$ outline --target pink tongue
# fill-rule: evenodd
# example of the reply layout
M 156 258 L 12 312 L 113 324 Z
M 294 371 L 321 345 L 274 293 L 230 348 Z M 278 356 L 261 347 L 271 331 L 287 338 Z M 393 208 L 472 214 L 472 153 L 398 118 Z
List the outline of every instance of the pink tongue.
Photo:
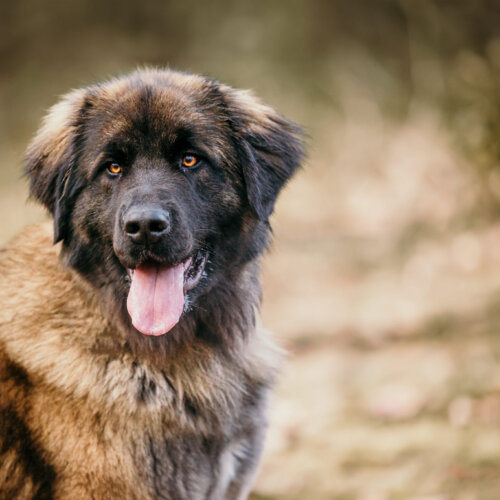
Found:
M 144 334 L 151 335 L 161 335 L 169 331 L 178 322 L 184 308 L 184 295 L 183 291 L 184 279 L 184 267 L 182 263 L 172 267 L 142 266 L 135 269 L 132 278 L 132 282 L 127 301 L 127 308 L 135 328 Z

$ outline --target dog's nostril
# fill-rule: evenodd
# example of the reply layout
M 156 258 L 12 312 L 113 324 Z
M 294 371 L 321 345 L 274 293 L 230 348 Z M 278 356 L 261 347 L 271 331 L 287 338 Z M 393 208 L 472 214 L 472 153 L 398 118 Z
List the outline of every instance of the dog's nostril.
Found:
M 140 230 L 140 226 L 139 222 L 133 221 L 128 221 L 125 225 L 125 230 L 127 234 L 132 235 L 138 234 Z
M 166 220 L 151 220 L 149 223 L 149 231 L 152 233 L 161 233 L 165 231 L 167 229 L 168 225 L 168 221 Z

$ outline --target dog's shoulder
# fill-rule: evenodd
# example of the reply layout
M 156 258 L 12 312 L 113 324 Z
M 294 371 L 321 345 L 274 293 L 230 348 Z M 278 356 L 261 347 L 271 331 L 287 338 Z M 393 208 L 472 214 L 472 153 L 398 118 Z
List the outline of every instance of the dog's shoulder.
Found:
M 84 342 L 86 332 L 96 332 L 96 335 L 105 330 L 107 323 L 92 301 L 92 296 L 74 273 L 66 269 L 59 261 L 60 245 L 53 245 L 51 224 L 43 223 L 25 229 L 0 251 L 0 273 L 2 286 L 0 286 L 0 348 L 6 359 L 20 367 L 31 377 L 70 393 L 87 380 L 93 371 L 88 350 L 89 344 Z M 0 377 L 9 378 L 4 365 L 0 364 Z

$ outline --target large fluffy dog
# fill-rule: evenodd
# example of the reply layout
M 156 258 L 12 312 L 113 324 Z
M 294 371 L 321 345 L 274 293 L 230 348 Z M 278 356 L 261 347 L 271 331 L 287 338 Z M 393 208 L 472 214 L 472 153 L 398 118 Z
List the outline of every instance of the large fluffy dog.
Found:
M 243 499 L 248 495 L 264 441 L 266 402 L 280 356 L 258 324 L 259 286 L 259 258 L 271 239 L 269 221 L 278 192 L 298 167 L 302 156 L 300 129 L 248 94 L 202 77 L 167 71 L 147 70 L 69 93 L 51 110 L 26 154 L 32 195 L 47 207 L 53 216 L 54 234 L 47 224 L 28 229 L 0 253 L 0 498 L 5 499 Z

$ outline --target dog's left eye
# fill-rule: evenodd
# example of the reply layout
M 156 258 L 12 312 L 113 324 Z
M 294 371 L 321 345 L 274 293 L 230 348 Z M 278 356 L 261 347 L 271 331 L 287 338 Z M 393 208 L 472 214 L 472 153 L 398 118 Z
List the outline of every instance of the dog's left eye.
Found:
M 122 171 L 122 167 L 117 163 L 110 163 L 107 168 L 107 171 L 112 175 L 117 175 L 121 173 Z
M 188 154 L 190 155 L 185 155 L 182 159 L 182 165 L 187 168 L 194 168 L 198 165 L 200 161 L 198 157 L 194 155 Z

